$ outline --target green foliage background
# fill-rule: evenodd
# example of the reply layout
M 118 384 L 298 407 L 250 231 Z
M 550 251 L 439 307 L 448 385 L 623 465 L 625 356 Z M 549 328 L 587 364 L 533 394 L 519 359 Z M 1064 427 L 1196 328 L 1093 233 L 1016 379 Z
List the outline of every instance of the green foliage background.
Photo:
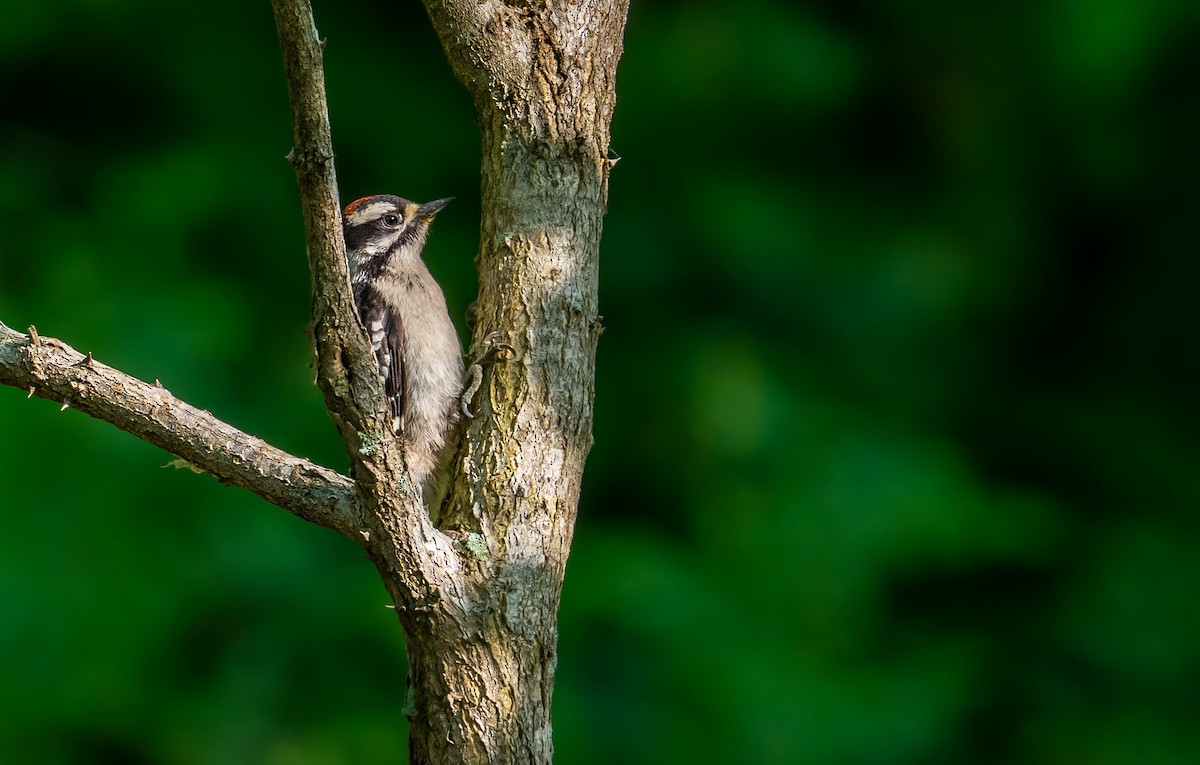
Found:
M 564 598 L 555 710 L 560 763 L 1051 764 L 1200 763 L 1200 557 L 1197 553 L 1200 359 L 1196 338 L 1200 6 L 1187 0 L 741 2 L 634 0 L 619 80 L 610 207 L 604 241 L 596 436 Z M 402 636 L 373 571 L 354 546 L 207 477 L 164 468 L 168 455 L 87 417 L 3 388 L 0 410 L 0 760 L 11 763 L 323 764 L 396 762 L 404 748 Z M 65 1 L 6 4 L 0 14 L 0 321 L 59 337 L 284 448 L 341 469 L 346 463 L 307 370 L 308 289 L 283 80 L 268 2 Z M 438 221 L 427 254 L 458 316 L 473 297 L 479 156 L 472 112 L 416 2 L 319 3 L 342 195 L 458 196 Z

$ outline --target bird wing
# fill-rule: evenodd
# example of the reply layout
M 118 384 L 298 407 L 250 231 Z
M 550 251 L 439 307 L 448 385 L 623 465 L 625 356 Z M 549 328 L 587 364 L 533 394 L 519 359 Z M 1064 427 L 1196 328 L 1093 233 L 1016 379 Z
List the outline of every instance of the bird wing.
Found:
M 386 395 L 391 405 L 393 416 L 393 428 L 397 433 L 401 430 L 404 417 L 404 370 L 402 365 L 403 327 L 396 312 L 389 310 L 381 294 L 371 285 L 356 285 L 355 295 L 360 319 L 368 332 Z

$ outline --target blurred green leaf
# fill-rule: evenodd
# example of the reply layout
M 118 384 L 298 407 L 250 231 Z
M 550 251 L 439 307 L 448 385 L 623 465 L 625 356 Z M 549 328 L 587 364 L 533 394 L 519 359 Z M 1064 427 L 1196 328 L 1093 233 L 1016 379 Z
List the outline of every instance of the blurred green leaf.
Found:
M 600 345 L 594 446 L 563 600 L 555 704 L 557 754 L 564 763 L 914 763 L 1191 763 L 1200 759 L 1195 555 L 1200 365 L 1193 338 L 1199 111 L 1193 92 L 1200 9 L 1183 0 L 1013 3 L 716 3 L 633 3 L 620 76 L 601 278 L 605 334 Z M 355 547 L 206 476 L 160 469 L 172 457 L 69 409 L 0 389 L 0 653 L 0 762 L 393 763 L 405 744 L 403 639 L 385 593 Z M 0 321 L 39 328 L 289 450 L 341 469 L 346 461 L 307 369 L 308 282 L 278 48 L 266 7 L 229 2 L 197 8 L 123 2 L 7 5 L 0 14 Z M 370 3 L 354 10 L 319 7 L 342 193 L 460 198 L 434 230 L 427 254 L 457 316 L 473 298 L 479 147 L 472 111 L 418 5 Z

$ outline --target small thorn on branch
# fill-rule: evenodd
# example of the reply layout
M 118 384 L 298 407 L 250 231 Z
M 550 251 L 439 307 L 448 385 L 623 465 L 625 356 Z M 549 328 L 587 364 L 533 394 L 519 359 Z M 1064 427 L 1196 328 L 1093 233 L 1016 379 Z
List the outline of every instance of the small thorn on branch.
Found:
M 83 359 L 71 366 L 78 367 L 82 366 L 89 368 L 94 368 L 95 363 L 92 352 L 89 351 Z
M 28 390 L 28 392 L 27 399 L 32 398 L 35 393 L 35 388 L 34 386 L 30 386 Z
M 370 532 L 365 530 L 360 530 L 359 533 L 365 542 L 370 540 Z
M 30 339 L 30 346 L 39 347 L 42 345 L 42 340 L 34 325 L 30 325 L 28 328 L 28 332 Z
M 60 412 L 63 411 L 67 410 L 70 406 L 70 405 L 69 401 L 65 400 L 61 403 Z

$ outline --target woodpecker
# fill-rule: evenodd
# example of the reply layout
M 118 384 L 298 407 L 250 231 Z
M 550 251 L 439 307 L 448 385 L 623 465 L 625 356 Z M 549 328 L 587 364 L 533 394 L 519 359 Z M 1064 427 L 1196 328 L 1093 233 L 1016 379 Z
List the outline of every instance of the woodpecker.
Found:
M 410 476 L 426 502 L 433 500 L 443 462 L 460 419 L 460 401 L 464 380 L 462 350 L 443 292 L 420 257 L 432 219 L 452 198 L 419 204 L 390 194 L 361 198 L 344 208 L 343 223 L 352 286 L 359 317 L 367 331 L 393 416 L 392 425 L 402 443 Z

